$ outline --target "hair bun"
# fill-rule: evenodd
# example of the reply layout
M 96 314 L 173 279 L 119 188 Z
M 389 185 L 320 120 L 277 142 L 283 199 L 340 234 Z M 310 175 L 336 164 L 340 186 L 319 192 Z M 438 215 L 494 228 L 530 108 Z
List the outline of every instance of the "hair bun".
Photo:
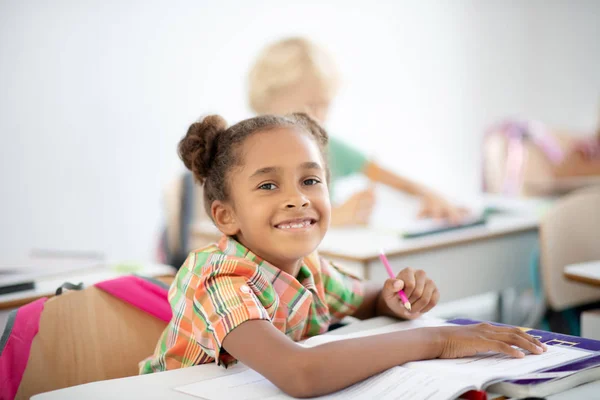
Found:
M 191 124 L 184 138 L 179 142 L 178 151 L 180 157 L 186 166 L 194 175 L 198 182 L 203 183 L 207 176 L 212 163 L 216 154 L 216 144 L 218 135 L 227 129 L 227 123 L 220 115 L 210 115 L 197 122 Z

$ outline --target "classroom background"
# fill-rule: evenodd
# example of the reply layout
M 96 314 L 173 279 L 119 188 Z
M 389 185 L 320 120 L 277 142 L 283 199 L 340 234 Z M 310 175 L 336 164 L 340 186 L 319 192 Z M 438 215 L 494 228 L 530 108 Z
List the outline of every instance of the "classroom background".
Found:
M 108 259 L 152 260 L 163 221 L 162 196 L 166 184 L 183 169 L 175 148 L 190 123 L 202 115 L 216 111 L 232 122 L 251 115 L 245 93 L 247 70 L 261 48 L 269 42 L 291 35 L 307 36 L 327 49 L 334 56 L 342 77 L 342 88 L 330 114 L 329 132 L 342 137 L 394 171 L 425 183 L 454 198 L 477 194 L 481 187 L 481 141 L 487 126 L 505 117 L 537 118 L 551 126 L 589 134 L 596 126 L 600 96 L 600 3 L 596 1 L 401 1 L 397 2 L 337 1 L 316 2 L 242 1 L 128 1 L 31 1 L 0 2 L 0 113 L 2 190 L 0 260 L 8 263 L 35 248 L 100 252 Z
M 407 267 L 424 270 L 440 291 L 440 303 L 416 324 L 468 318 L 544 330 L 542 334 L 562 345 L 565 333 L 579 337 L 574 345 L 594 351 L 600 349 L 600 7 L 598 0 L 314 1 L 255 0 L 191 1 L 0 0 L 0 326 L 4 332 L 0 341 L 0 375 L 12 384 L 0 384 L 0 398 L 24 398 L 58 389 L 38 398 L 177 398 L 182 385 L 191 385 L 214 365 L 197 366 L 200 375 L 183 370 L 138 377 L 138 363 L 150 355 L 173 312 L 166 302 L 173 277 L 188 251 L 222 235 L 207 217 L 200 218 L 196 210 L 202 206 L 177 154 L 177 144 L 192 123 L 207 114 L 221 114 L 230 124 L 255 115 L 248 102 L 248 72 L 265 46 L 289 37 L 303 38 L 330 53 L 339 73 L 340 85 L 325 123 L 329 135 L 350 145 L 364 172 L 335 183 L 335 207 L 350 198 L 352 224 L 333 224 L 318 248 L 321 255 L 363 279 L 383 283 L 389 276 L 382 264 L 387 254 L 393 273 Z M 596 355 L 593 371 L 582 380 L 554 387 L 552 400 L 587 398 L 600 391 L 600 356 Z M 378 316 L 362 322 L 350 315 L 326 328 L 347 334 L 388 328 L 398 320 Z M 439 212 L 444 206 L 458 214 L 469 211 L 461 222 L 415 218 L 424 203 Z M 366 227 L 357 222 L 372 194 L 376 206 Z M 395 174 L 414 181 L 412 192 L 389 177 Z M 571 388 L 577 383 L 593 381 L 583 387 Z

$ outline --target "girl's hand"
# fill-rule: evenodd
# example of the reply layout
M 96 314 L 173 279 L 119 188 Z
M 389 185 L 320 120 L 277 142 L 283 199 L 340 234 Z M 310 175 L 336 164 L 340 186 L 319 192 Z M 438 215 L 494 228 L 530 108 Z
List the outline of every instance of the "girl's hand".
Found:
M 547 346 L 539 341 L 539 340 L 515 327 L 509 327 L 497 326 L 486 323 L 479 324 L 464 326 L 450 326 L 434 328 L 425 328 L 436 332 L 439 336 L 439 344 L 440 352 L 438 358 L 458 358 L 462 357 L 473 356 L 479 353 L 492 352 L 503 353 L 516 358 L 521 358 L 526 355 L 520 350 L 511 346 L 516 346 L 533 354 L 540 354 L 547 350 Z
M 468 214 L 468 210 L 464 208 L 455 206 L 450 203 L 440 196 L 433 194 L 428 194 L 423 197 L 420 210 L 418 216 L 424 218 L 444 219 L 453 224 L 458 224 Z
M 415 270 L 411 268 L 405 268 L 397 275 L 396 279 L 387 279 L 381 293 L 380 299 L 384 301 L 386 306 L 390 310 L 389 314 L 405 319 L 414 319 L 427 312 L 433 308 L 437 303 L 439 299 L 439 293 L 435 284 L 426 274 L 423 270 Z M 403 290 L 411 304 L 411 311 L 407 310 L 403 304 L 398 294 L 398 290 Z

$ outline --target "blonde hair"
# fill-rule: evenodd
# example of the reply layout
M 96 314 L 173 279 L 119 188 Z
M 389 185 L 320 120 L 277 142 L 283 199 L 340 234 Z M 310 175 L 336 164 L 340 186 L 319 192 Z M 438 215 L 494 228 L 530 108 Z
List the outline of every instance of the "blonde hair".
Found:
M 260 114 L 269 113 L 268 105 L 275 94 L 296 84 L 307 77 L 313 77 L 318 79 L 329 98 L 333 98 L 338 88 L 339 78 L 338 72 L 332 58 L 326 51 L 309 40 L 301 37 L 291 37 L 271 44 L 262 51 L 249 72 L 248 81 L 249 103 L 254 112 Z

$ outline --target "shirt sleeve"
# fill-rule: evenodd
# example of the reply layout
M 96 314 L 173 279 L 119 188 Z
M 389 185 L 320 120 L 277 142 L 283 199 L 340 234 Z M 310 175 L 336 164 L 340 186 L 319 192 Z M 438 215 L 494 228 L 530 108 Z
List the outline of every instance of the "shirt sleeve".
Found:
M 357 149 L 333 137 L 330 137 L 328 148 L 329 156 L 329 168 L 330 166 L 333 181 L 346 176 L 362 172 L 365 168 L 369 160 L 364 154 Z
M 202 279 L 194 296 L 194 313 L 206 328 L 204 333 L 212 344 L 213 356 L 218 366 L 222 364 L 226 366 L 236 361 L 222 347 L 223 341 L 228 334 L 244 322 L 251 320 L 270 320 L 270 316 L 249 284 L 246 277 L 242 275 L 235 275 L 235 269 L 233 273 L 218 271 L 208 274 Z
M 191 271 L 190 263 L 196 261 L 192 252 L 188 257 L 176 275 L 168 293 L 168 298 L 172 311 L 172 317 L 162 334 L 156 347 L 153 356 L 143 361 L 140 365 L 140 373 L 142 374 L 176 369 L 191 366 L 202 362 L 198 359 L 197 342 L 194 336 L 194 331 L 199 329 L 193 309 L 193 296 L 198 285 L 200 277 Z
M 361 280 L 321 257 L 321 266 L 326 302 L 331 316 L 334 322 L 338 321 L 347 316 L 354 314 L 358 308 L 362 303 L 364 296 L 364 286 Z

